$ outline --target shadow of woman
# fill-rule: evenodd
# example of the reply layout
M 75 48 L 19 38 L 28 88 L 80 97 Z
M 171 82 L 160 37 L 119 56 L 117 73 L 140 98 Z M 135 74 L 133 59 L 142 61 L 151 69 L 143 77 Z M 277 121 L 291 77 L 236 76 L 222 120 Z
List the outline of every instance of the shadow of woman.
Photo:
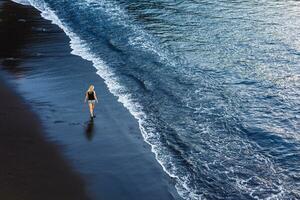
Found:
M 85 130 L 85 134 L 86 138 L 90 141 L 92 141 L 92 140 L 94 136 L 94 120 L 92 117 L 86 124 Z

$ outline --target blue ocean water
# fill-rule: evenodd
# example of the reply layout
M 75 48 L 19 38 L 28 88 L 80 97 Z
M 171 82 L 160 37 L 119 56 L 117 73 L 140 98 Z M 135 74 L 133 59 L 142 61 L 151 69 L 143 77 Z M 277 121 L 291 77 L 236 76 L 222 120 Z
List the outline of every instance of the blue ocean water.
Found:
M 73 53 L 93 62 L 98 74 L 104 78 L 109 88 L 139 121 L 140 128 L 146 142 L 151 145 L 158 161 L 174 181 L 179 194 L 185 199 L 240 199 L 300 199 L 300 39 L 300 1 L 220 1 L 124 0 L 28 0 L 32 5 L 42 11 L 42 15 L 60 26 L 71 39 Z

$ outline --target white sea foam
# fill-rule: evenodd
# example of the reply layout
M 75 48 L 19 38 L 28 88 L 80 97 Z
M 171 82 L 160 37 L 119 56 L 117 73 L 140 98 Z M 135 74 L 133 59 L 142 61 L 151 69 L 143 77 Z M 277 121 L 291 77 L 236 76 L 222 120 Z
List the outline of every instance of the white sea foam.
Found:
M 13 2 L 18 3 L 24 5 L 31 5 L 31 3 L 27 0 L 12 0 Z

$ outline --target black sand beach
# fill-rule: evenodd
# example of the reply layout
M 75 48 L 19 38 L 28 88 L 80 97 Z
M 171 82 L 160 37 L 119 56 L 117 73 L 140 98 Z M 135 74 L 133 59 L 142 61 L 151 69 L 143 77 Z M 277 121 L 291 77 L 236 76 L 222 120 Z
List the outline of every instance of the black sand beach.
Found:
M 26 106 L 21 102 L 17 96 L 8 91 L 7 84 L 1 84 L 1 99 L 0 103 L 1 111 L 0 125 L 1 131 L 1 174 L 1 186 L 0 199 L 86 199 L 85 190 L 91 199 L 128 199 L 132 200 L 151 199 L 155 200 L 180 199 L 170 179 L 163 171 L 151 152 L 150 148 L 143 140 L 136 120 L 108 90 L 102 79 L 97 74 L 91 63 L 77 56 L 70 54 L 69 39 L 57 26 L 41 18 L 38 12 L 30 6 L 23 6 L 4 0 L 0 5 L 0 34 L 1 46 L 0 50 L 1 68 L 1 73 L 24 99 Z M 84 93 L 90 84 L 94 84 L 100 102 L 96 107 L 97 118 L 90 120 L 87 105 L 83 104 Z M 64 148 L 59 148 L 51 143 L 57 144 Z M 12 106 L 14 112 L 9 112 Z M 31 114 L 30 109 L 37 114 Z M 69 165 L 65 160 L 71 161 Z M 17 196 L 4 196 L 13 194 Z M 80 176 L 74 172 L 79 172 Z
M 76 173 L 72 171 L 70 166 L 62 157 L 56 146 L 46 141 L 43 137 L 44 132 L 36 116 L 28 110 L 28 106 L 24 105 L 17 96 L 4 86 L 3 82 L 1 79 L 0 90 L 1 97 L 0 100 L 0 130 L 1 134 L 0 147 L 0 155 L 1 159 L 0 172 L 0 199 L 7 200 L 20 200 L 29 199 L 33 200 L 48 199 L 61 199 L 68 200 L 77 199 L 79 200 L 88 199 L 84 190 L 84 185 L 82 180 Z
M 88 199 L 84 187 L 84 183 L 78 174 L 74 172 L 58 150 L 58 146 L 45 140 L 44 135 L 44 131 L 37 116 L 30 111 L 28 106 L 22 102 L 22 98 L 15 93 L 3 80 L 3 73 L 1 73 L 0 80 L 0 147 L 0 156 L 1 160 L 0 171 L 0 199 L 7 200 L 22 200 L 29 199 L 33 200 L 48 199 L 77 199 L 79 200 Z M 1 20 L 0 27 L 0 46 L 1 68 L 7 70 L 12 74 L 17 75 L 22 69 L 18 67 L 19 61 L 25 57 L 21 51 L 26 39 L 30 32 L 29 27 L 20 22 L 18 15 L 25 17 L 31 16 L 31 11 L 7 2 L 1 2 L 0 7 Z

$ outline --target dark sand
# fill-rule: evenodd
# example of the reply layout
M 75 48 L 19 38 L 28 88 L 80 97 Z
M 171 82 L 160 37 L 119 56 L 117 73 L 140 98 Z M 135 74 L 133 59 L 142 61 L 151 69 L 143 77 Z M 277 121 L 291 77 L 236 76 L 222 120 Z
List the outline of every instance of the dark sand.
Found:
M 46 141 L 43 137 L 43 131 L 37 118 L 33 113 L 28 111 L 28 107 L 21 102 L 19 97 L 6 88 L 2 80 L 0 80 L 0 154 L 1 161 L 0 168 L 0 200 L 51 200 L 55 199 L 68 200 L 79 200 L 88 199 L 85 194 L 83 182 L 77 174 L 72 171 L 70 167 L 62 157 L 58 151 L 56 146 Z
M 118 102 L 116 97 L 111 94 L 91 63 L 86 61 L 79 57 L 70 54 L 69 39 L 58 27 L 41 18 L 36 10 L 28 6 L 22 6 L 6 1 L 0 5 L 0 33 L 1 47 L 0 51 L 1 67 L 7 73 L 11 83 L 37 114 L 45 128 L 45 133 L 36 134 L 42 139 L 41 135 L 46 136 L 47 140 L 53 141 L 64 147 L 60 152 L 70 161 L 73 168 L 80 173 L 86 183 L 88 195 L 93 199 L 119 200 L 163 200 L 180 199 L 170 178 L 162 169 L 151 152 L 150 147 L 143 140 L 137 122 L 124 106 Z M 100 102 L 96 107 L 97 118 L 90 121 L 87 106 L 83 104 L 84 94 L 90 83 L 94 84 Z M 42 155 L 52 167 L 64 162 L 47 159 L 59 154 L 52 145 L 46 144 L 43 149 L 51 148 L 50 152 L 57 152 L 50 155 L 41 153 L 39 146 L 34 150 L 41 155 L 31 154 L 32 159 L 37 159 Z M 83 186 L 71 180 L 70 188 L 65 191 L 78 187 L 78 193 L 83 190 Z M 30 177 L 32 170 L 26 168 L 21 172 Z M 1 127 L 8 123 L 6 117 L 1 117 Z M 4 162 L 7 168 L 14 168 L 14 163 Z M 11 144 L 10 140 L 1 137 L 1 142 Z M 65 166 L 66 174 L 72 174 L 70 169 Z M 23 154 L 15 153 L 18 158 Z M 20 124 L 24 117 L 19 117 Z M 67 180 L 63 175 L 61 179 Z M 4 101 L 0 103 L 4 107 Z M 63 184 L 60 188 L 64 190 Z M 33 187 L 27 190 L 32 191 Z M 46 191 L 42 194 L 47 195 Z
M 43 136 L 44 132 L 36 115 L 29 111 L 29 107 L 22 102 L 21 98 L 10 89 L 7 86 L 3 81 L 3 76 L 0 76 L 0 160 L 0 200 L 51 200 L 55 199 L 66 200 L 81 200 L 88 199 L 85 192 L 83 182 L 78 174 L 73 171 L 68 163 L 63 158 L 58 150 L 57 146 L 45 140 Z M 29 15 L 29 12 L 18 7 L 14 7 L 11 3 L 1 2 L 0 14 L 1 18 L 0 29 L 0 56 L 2 63 L 1 67 L 10 71 L 15 74 L 19 72 L 17 64 L 22 56 L 19 48 L 24 44 L 24 34 L 31 32 L 24 26 L 19 27 L 15 24 L 19 21 L 13 19 L 17 19 L 16 13 L 23 15 Z M 19 31 L 15 31 L 17 27 Z

